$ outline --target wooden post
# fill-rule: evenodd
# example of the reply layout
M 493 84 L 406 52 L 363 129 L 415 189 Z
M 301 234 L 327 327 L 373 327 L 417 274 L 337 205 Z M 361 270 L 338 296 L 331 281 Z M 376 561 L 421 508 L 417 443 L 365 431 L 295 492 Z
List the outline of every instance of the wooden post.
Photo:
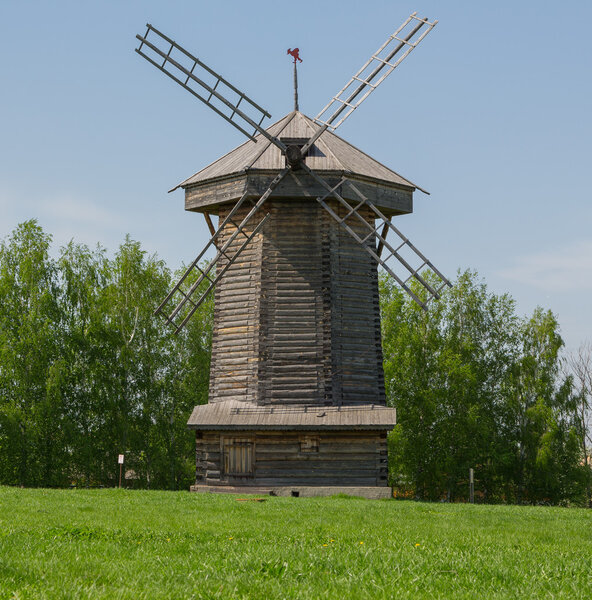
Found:
M 124 461 L 124 456 L 123 454 L 119 454 L 118 456 L 119 470 L 119 488 L 121 488 L 122 476 L 122 469 Z
M 470 503 L 474 503 L 474 472 L 473 468 L 469 468 L 469 474 L 470 494 L 470 500 L 469 498 Z
M 296 57 L 294 60 L 294 110 L 297 111 L 299 110 L 298 95 L 298 89 L 297 70 Z

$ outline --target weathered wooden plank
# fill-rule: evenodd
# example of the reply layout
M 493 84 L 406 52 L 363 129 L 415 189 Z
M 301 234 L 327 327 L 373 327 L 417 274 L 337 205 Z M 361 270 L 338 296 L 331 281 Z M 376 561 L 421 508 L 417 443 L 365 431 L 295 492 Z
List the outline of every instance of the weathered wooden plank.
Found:
M 225 398 L 235 397 L 250 398 L 259 403 L 306 402 L 321 403 L 358 401 L 360 397 L 376 399 L 383 397 L 383 385 L 380 381 L 380 328 L 378 308 L 377 280 L 372 261 L 353 239 L 343 232 L 314 200 L 272 200 L 265 205 L 271 216 L 261 235 L 255 238 L 217 287 L 213 343 L 211 392 Z M 236 217 L 239 221 L 249 208 L 244 207 Z M 360 222 L 352 225 L 361 232 L 365 229 Z M 245 392 L 239 395 L 240 384 Z

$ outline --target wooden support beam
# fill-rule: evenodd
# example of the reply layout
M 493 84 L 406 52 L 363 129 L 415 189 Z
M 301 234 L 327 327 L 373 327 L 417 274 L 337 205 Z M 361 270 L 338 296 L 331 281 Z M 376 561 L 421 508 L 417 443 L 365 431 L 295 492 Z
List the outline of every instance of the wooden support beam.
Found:
M 391 221 L 391 219 L 392 218 L 388 217 L 388 222 L 385 222 L 380 237 L 382 238 L 379 242 L 377 250 L 377 254 L 380 259 L 384 246 L 384 242 L 381 240 L 386 240 L 386 237 L 388 233 L 389 228 L 389 224 L 387 223 Z
M 210 213 L 204 212 L 204 217 L 205 219 L 211 235 L 214 236 L 216 232 L 213 223 L 209 214 Z

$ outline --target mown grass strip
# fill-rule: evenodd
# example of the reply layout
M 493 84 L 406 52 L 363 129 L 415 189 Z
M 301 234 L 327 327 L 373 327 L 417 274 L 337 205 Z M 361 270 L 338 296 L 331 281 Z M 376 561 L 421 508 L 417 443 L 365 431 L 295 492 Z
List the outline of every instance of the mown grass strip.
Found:
M 342 598 L 592 598 L 592 512 L 583 509 L 429 504 L 395 501 L 372 501 L 350 498 L 269 498 L 266 503 L 237 502 L 235 496 L 120 490 L 28 490 L 0 488 L 0 598 L 13 598 Z

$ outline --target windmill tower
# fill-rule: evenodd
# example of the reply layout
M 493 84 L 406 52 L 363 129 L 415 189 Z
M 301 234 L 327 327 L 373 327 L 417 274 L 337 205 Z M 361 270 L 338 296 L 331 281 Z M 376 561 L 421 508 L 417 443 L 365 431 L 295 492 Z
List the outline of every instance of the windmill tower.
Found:
M 450 283 L 392 223 L 392 217 L 412 212 L 413 191 L 420 188 L 335 135 L 335 130 L 402 61 L 437 24 L 412 14 L 313 120 L 298 111 L 295 88 L 295 110 L 266 129 L 262 123 L 270 114 L 151 24 L 139 41 L 138 53 L 241 131 L 249 140 L 175 187 L 185 190 L 185 209 L 203 213 L 213 236 L 156 311 L 179 332 L 208 295 L 213 292 L 215 304 L 209 402 L 195 407 L 187 425 L 196 431 L 196 491 L 264 491 L 286 495 L 320 495 L 342 491 L 372 497 L 388 497 L 386 433 L 397 423 L 395 409 L 386 407 L 382 361 L 377 268 L 385 269 L 423 308 Z M 418 282 L 425 292 L 418 295 L 408 286 L 409 279 Z M 423 269 L 429 269 L 437 276 L 426 280 Z M 211 252 L 215 256 L 208 264 L 203 261 Z M 294 50 L 294 80 L 298 52 Z

